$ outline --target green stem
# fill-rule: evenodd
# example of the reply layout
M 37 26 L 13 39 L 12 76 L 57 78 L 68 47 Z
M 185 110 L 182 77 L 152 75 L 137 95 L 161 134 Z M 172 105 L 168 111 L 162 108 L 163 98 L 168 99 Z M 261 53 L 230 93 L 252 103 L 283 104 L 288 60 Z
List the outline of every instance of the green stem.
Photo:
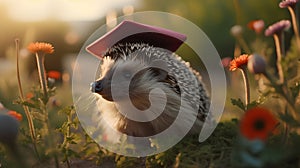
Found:
M 241 15 L 240 5 L 238 0 L 233 0 L 234 7 L 236 14 L 236 22 L 237 24 L 241 24 L 241 20 L 243 19 L 241 19 L 242 13 Z
M 40 54 L 40 56 L 37 52 L 36 55 L 37 65 L 38 69 L 39 77 L 41 88 L 43 91 L 44 96 L 43 101 L 45 105 L 46 103 L 48 100 L 48 99 L 47 82 L 45 70 L 44 65 L 45 54 Z
M 46 134 L 48 134 L 48 139 L 49 145 L 51 149 L 54 149 L 53 156 L 54 154 L 55 166 L 57 168 L 59 168 L 59 163 L 57 155 L 56 148 L 55 146 L 53 137 L 51 129 L 50 124 L 48 117 L 49 117 L 48 112 L 46 107 L 46 103 L 44 104 L 43 105 L 43 113 L 45 117 L 44 128 L 46 130 Z
M 33 144 L 34 150 L 37 156 L 38 160 L 40 160 L 39 154 L 37 148 L 35 129 L 34 125 L 33 120 L 29 111 L 29 108 L 27 106 L 23 105 L 23 110 L 24 108 L 25 113 L 28 123 L 30 134 Z M 17 39 L 15 40 L 16 50 L 16 54 L 17 58 L 16 62 L 17 66 L 17 76 L 19 92 L 20 98 L 23 103 L 24 101 L 24 96 L 23 92 L 22 85 L 20 77 L 19 54 L 19 39 Z
M 286 145 L 288 141 L 289 127 L 287 123 L 285 121 L 283 126 L 284 128 L 284 134 L 282 138 L 282 144 L 285 145 Z M 285 106 L 285 114 L 289 113 L 288 112 L 287 106 Z
M 247 71 L 245 65 L 244 67 L 243 65 L 240 69 L 242 73 L 244 83 L 245 95 L 245 103 L 246 109 L 244 110 L 247 110 L 248 109 L 248 105 L 250 100 L 250 87 Z
M 292 100 L 288 95 L 286 91 L 287 91 L 286 86 L 282 84 L 278 84 L 276 81 L 269 73 L 265 72 L 264 75 L 270 82 L 271 84 L 274 88 L 276 92 L 277 93 L 283 97 L 287 103 L 287 105 L 290 110 L 291 114 L 295 119 L 300 120 L 300 119 L 297 114 L 297 112 L 294 106 L 294 104 Z
M 72 118 L 71 120 L 72 116 L 72 112 L 70 112 L 67 116 L 67 126 L 66 135 L 64 136 L 64 140 L 63 144 L 65 147 L 67 152 L 69 149 L 69 143 L 68 139 L 70 136 L 71 132 L 70 128 L 72 123 Z M 70 168 L 71 168 L 69 160 L 68 155 L 69 154 L 65 153 L 66 163 L 67 161 L 67 167 Z
M 288 9 L 290 13 L 292 20 L 293 29 L 295 34 L 297 46 L 298 51 L 300 52 L 300 43 L 299 32 L 297 18 L 295 12 L 293 8 L 289 6 Z
M 241 35 L 237 37 L 237 39 L 241 46 L 244 50 L 246 53 L 250 54 L 251 52 L 251 50 L 248 46 L 246 42 L 242 36 L 243 35 Z
M 55 146 L 54 145 L 53 138 L 49 120 L 48 121 L 49 115 L 47 109 L 47 104 L 49 99 L 48 95 L 47 82 L 44 64 L 45 57 L 45 53 L 40 53 L 42 54 L 36 53 L 37 66 L 38 68 L 39 77 L 41 88 L 43 92 L 43 111 L 45 118 L 44 126 L 49 136 L 50 149 L 51 148 L 55 150 L 53 154 L 54 154 L 55 166 L 57 168 L 59 168 L 59 163 L 57 155 Z
M 284 76 L 283 71 L 281 64 L 282 54 L 281 50 L 280 39 L 278 35 L 279 34 L 275 34 L 273 35 L 276 48 L 277 58 L 276 64 L 278 72 L 279 79 L 279 83 L 282 84 L 283 84 L 284 80 Z
M 234 54 L 234 58 L 236 58 L 241 55 L 241 49 L 239 44 L 237 42 L 235 45 Z

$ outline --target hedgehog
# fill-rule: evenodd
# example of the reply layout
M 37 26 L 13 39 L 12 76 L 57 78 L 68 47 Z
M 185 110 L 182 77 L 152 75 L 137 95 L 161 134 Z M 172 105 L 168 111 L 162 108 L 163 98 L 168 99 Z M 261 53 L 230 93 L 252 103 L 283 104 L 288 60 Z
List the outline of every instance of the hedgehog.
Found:
M 102 120 L 110 127 L 124 134 L 135 137 L 147 137 L 157 135 L 175 124 L 178 131 L 182 131 L 190 129 L 189 133 L 199 133 L 202 126 L 209 114 L 209 108 L 210 102 L 208 94 L 202 81 L 199 73 L 192 68 L 188 62 L 183 61 L 181 57 L 167 47 L 161 47 L 162 44 L 150 42 L 146 40 L 137 40 L 133 41 L 128 39 L 120 41 L 108 48 L 101 55 L 100 77 L 91 84 L 91 90 L 98 98 L 97 103 L 97 107 Z M 178 123 L 176 121 L 181 110 L 184 114 Z M 147 39 L 154 34 L 148 33 Z M 142 33 L 141 38 L 146 36 Z M 192 127 L 187 129 L 192 123 Z

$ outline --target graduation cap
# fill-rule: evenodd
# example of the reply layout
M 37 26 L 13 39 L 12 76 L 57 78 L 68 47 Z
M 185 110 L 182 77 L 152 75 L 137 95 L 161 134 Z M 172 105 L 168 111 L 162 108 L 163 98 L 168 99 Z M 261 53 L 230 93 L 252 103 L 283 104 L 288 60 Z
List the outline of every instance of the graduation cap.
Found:
M 123 21 L 117 26 L 113 29 L 95 41 L 86 47 L 86 50 L 93 55 L 102 58 L 107 49 L 119 43 L 146 43 L 155 47 L 163 48 L 173 52 L 175 52 L 186 39 L 186 35 L 163 28 L 159 27 L 152 26 L 131 21 Z

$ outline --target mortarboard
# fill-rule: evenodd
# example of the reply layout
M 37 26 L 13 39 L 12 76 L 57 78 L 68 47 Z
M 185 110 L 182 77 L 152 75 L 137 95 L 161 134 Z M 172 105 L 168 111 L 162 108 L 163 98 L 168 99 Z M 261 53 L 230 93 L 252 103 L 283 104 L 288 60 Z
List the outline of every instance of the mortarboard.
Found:
M 107 49 L 119 43 L 146 43 L 155 47 L 163 48 L 171 51 L 175 52 L 186 39 L 185 35 L 174 31 L 159 27 L 152 26 L 131 21 L 122 21 L 119 25 L 86 47 L 86 50 L 93 55 L 102 58 Z

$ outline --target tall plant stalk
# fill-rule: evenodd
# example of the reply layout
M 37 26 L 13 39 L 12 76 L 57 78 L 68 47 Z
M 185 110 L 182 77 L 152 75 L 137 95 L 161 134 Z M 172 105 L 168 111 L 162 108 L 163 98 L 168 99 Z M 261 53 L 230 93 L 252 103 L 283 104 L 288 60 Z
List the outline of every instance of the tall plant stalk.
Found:
M 250 86 L 248 76 L 247 71 L 245 66 L 242 66 L 244 67 L 240 67 L 242 68 L 240 69 L 242 73 L 244 83 L 245 97 L 245 103 L 246 109 L 244 110 L 247 110 L 247 107 L 250 101 Z
M 25 113 L 28 123 L 30 134 L 33 144 L 34 150 L 36 154 L 38 159 L 40 160 L 39 154 L 37 149 L 37 145 L 35 129 L 34 125 L 33 120 L 29 111 L 29 108 L 27 106 L 23 105 L 23 110 L 24 108 Z M 22 102 L 24 102 L 24 96 L 23 92 L 22 85 L 20 77 L 19 54 L 19 45 L 20 41 L 19 39 L 15 39 L 16 53 L 17 61 L 16 59 L 17 69 L 17 77 L 18 83 L 19 95 Z

